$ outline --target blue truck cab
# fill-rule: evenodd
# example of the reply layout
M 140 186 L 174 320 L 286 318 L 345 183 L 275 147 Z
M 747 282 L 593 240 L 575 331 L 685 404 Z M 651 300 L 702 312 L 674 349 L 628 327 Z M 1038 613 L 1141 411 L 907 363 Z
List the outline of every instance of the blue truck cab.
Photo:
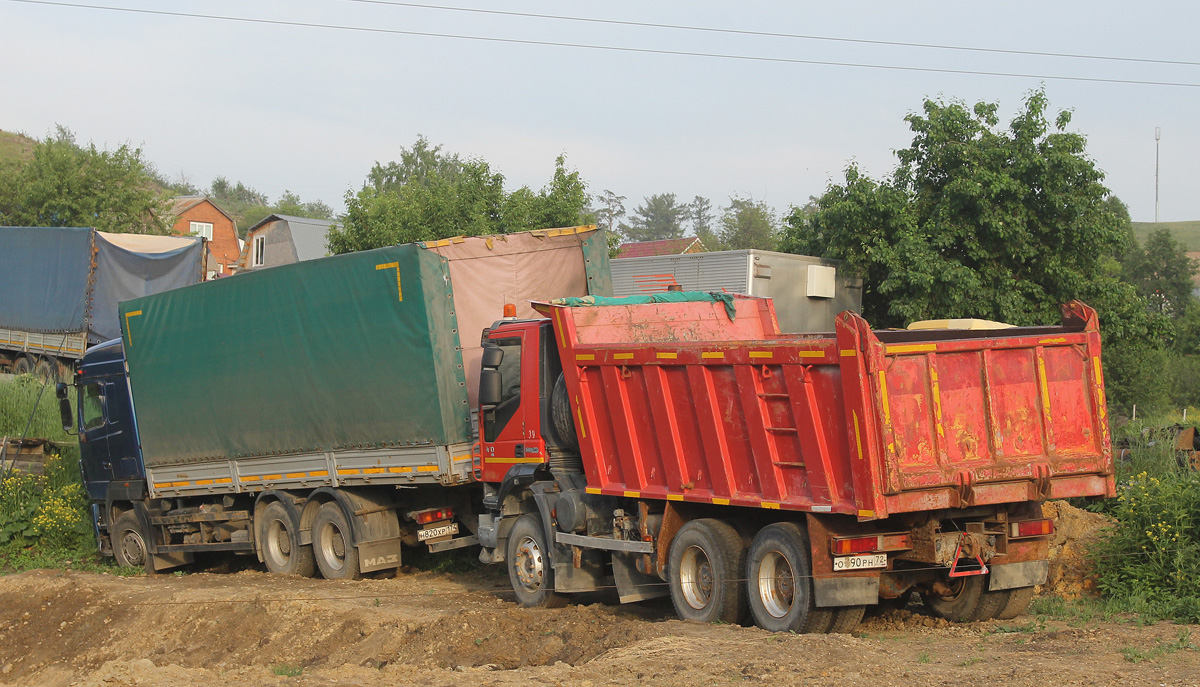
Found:
M 111 520 L 113 502 L 138 501 L 146 496 L 145 474 L 127 376 L 122 340 L 114 339 L 89 349 L 79 363 L 74 380 L 76 402 L 74 418 L 69 406 L 69 385 L 59 385 L 58 394 L 65 427 L 73 419 L 78 427 L 81 471 L 86 492 L 92 504 L 92 513 L 102 553 L 111 554 L 109 537 L 100 535 Z

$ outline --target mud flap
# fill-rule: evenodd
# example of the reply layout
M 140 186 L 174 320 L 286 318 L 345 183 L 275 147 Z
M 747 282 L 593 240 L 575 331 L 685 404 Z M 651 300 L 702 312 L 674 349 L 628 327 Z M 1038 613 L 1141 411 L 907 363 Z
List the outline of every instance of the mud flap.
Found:
M 384 569 L 398 567 L 401 563 L 401 538 L 392 538 L 368 542 L 362 542 L 358 544 L 360 567 L 361 572 L 371 572 Z
M 155 571 L 161 571 L 185 565 L 193 562 L 193 554 L 189 552 L 171 552 L 167 553 L 155 553 L 150 555 L 152 565 Z
M 877 604 L 879 600 L 879 587 L 880 581 L 878 576 L 837 576 L 833 577 L 814 577 L 813 581 L 815 604 L 819 607 L 829 607 Z
M 1045 584 L 1048 578 L 1048 561 L 1042 560 L 1007 564 L 1003 565 L 995 564 L 991 568 L 988 590 L 995 591 Z
M 631 554 L 615 552 L 612 555 L 612 566 L 614 580 L 621 603 L 626 603 L 662 597 L 669 595 L 669 587 L 662 579 L 655 576 L 639 572 L 636 568 L 632 556 L 644 554 Z

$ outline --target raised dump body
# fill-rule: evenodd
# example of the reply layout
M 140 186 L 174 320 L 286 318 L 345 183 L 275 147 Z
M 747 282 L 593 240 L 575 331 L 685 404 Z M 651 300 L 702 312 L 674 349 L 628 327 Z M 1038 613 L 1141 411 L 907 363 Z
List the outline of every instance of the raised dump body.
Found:
M 723 505 L 849 514 L 861 520 L 883 519 L 892 514 L 1081 496 L 1113 495 L 1113 469 L 1100 362 L 1100 339 L 1095 311 L 1078 302 L 1065 305 L 1062 326 L 962 332 L 872 331 L 864 319 L 848 311 L 837 318 L 835 336 L 779 334 L 770 300 L 737 297 L 723 301 L 541 308 L 553 321 L 578 433 L 589 493 Z

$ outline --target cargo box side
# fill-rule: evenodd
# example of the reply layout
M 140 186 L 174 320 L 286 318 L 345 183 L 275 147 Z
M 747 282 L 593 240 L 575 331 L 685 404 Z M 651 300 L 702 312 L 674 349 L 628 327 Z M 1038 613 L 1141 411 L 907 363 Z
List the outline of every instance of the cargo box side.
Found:
M 471 441 L 470 418 L 451 289 L 445 259 L 410 244 L 310 261 L 246 274 L 122 303 L 120 313 L 131 387 L 146 466 L 151 467 L 314 452 L 397 446 L 448 445 Z

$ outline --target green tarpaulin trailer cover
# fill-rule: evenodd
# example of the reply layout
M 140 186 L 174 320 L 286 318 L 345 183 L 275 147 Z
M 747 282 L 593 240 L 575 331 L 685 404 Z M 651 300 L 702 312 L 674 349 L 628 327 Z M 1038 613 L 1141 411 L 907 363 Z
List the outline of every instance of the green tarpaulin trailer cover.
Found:
M 455 258 L 429 247 L 410 244 L 308 261 L 244 274 L 120 304 L 124 345 L 143 456 L 147 466 L 180 465 L 324 451 L 468 443 L 472 441 L 471 404 L 463 358 L 463 346 L 478 348 L 481 331 L 460 331 L 457 300 L 472 301 L 473 291 L 468 285 L 456 294 L 450 271 Z M 601 232 L 582 231 L 559 237 L 516 235 L 511 240 L 542 244 L 550 240 L 574 243 L 572 293 L 546 293 L 543 297 L 587 294 L 589 244 L 605 245 Z M 513 270 L 513 253 L 471 260 L 473 270 L 497 269 L 487 291 L 500 293 L 527 270 Z M 563 261 L 563 256 L 542 250 L 543 260 Z M 547 284 L 549 291 L 568 288 Z

